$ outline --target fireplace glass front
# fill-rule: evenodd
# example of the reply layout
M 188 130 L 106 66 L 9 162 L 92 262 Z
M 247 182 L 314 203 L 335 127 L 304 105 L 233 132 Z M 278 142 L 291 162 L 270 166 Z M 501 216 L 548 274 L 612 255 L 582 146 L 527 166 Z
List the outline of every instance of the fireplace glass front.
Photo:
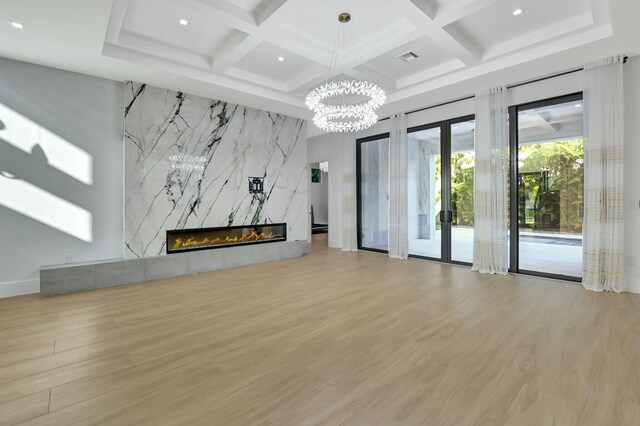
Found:
M 167 254 L 190 251 L 253 244 L 286 241 L 287 237 L 286 233 L 287 229 L 286 223 L 274 224 L 248 225 L 226 227 L 168 230 L 166 236 Z

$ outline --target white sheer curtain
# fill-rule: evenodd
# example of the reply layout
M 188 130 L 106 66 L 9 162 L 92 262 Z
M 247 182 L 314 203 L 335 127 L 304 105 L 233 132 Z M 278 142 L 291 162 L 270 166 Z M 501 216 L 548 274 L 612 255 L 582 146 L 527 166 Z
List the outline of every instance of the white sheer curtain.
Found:
M 342 251 L 357 251 L 357 215 L 356 192 L 356 169 L 355 146 L 355 140 L 343 134 L 342 141 L 343 153 L 342 157 L 343 167 L 342 183 L 343 191 L 342 205 L 343 217 L 342 242 Z
M 508 148 L 509 144 L 508 115 L 509 98 L 506 87 L 500 87 L 476 94 L 476 125 L 475 148 L 476 159 L 474 183 L 475 189 L 473 265 L 471 270 L 494 274 L 508 274 L 508 214 L 507 209 L 508 191 Z
M 623 57 L 619 56 L 602 60 L 585 66 L 584 114 L 585 120 L 585 157 L 583 243 L 583 286 L 588 290 L 620 292 L 624 290 L 624 207 L 623 186 L 624 126 Z
M 388 245 L 389 257 L 400 259 L 408 259 L 408 214 L 407 191 L 407 118 L 405 113 L 394 115 L 391 119 L 390 145 L 389 150 L 390 174 L 389 183 L 390 187 L 389 200 L 389 240 Z

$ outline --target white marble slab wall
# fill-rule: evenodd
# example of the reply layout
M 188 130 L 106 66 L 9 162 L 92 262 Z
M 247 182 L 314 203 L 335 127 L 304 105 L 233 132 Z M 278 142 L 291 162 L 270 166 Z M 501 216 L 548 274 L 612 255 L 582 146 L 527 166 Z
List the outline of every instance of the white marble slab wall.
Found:
M 307 140 L 304 120 L 128 81 L 125 86 L 125 251 L 127 258 L 153 256 L 166 253 L 165 231 L 175 229 L 287 222 L 289 240 L 307 240 Z M 264 194 L 255 195 L 249 194 L 248 177 L 265 177 Z

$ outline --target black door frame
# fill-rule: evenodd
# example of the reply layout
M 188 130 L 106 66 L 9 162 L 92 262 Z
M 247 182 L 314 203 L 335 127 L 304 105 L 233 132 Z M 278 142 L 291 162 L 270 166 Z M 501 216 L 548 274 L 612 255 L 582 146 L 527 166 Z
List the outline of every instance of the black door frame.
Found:
M 522 104 L 510 106 L 508 111 L 509 115 L 509 149 L 510 165 L 509 186 L 510 204 L 509 208 L 510 226 L 510 262 L 509 271 L 513 273 L 577 282 L 581 282 L 583 278 L 556 274 L 525 270 L 519 269 L 519 228 L 518 215 L 519 211 L 518 192 L 518 176 L 519 172 L 518 161 L 519 133 L 519 111 L 524 110 L 532 109 L 583 100 L 583 92 L 570 94 Z
M 441 190 L 442 198 L 441 205 L 442 209 L 438 214 L 438 219 L 441 224 L 441 257 L 437 258 L 412 254 L 408 257 L 435 261 L 466 266 L 472 266 L 471 262 L 456 261 L 451 259 L 452 243 L 451 238 L 452 234 L 451 185 L 451 129 L 453 125 L 468 121 L 475 120 L 475 114 L 472 114 L 455 118 L 413 127 L 407 129 L 407 134 L 435 128 L 440 128 L 441 183 Z
M 429 124 L 412 127 L 407 129 L 407 134 L 429 129 L 440 128 L 441 139 L 440 143 L 441 153 L 441 180 L 443 200 L 442 204 L 445 215 L 451 211 L 451 166 L 450 162 L 451 156 L 451 129 L 453 125 L 475 119 L 475 114 L 464 116 Z M 362 191 L 361 187 L 362 181 L 361 174 L 362 144 L 389 138 L 391 133 L 387 132 L 362 138 L 356 140 L 356 188 L 357 210 L 357 249 L 382 253 L 388 253 L 388 250 L 366 247 L 362 246 Z M 468 266 L 472 263 L 451 260 L 451 221 L 444 220 L 441 224 L 442 240 L 441 254 L 443 258 L 437 258 L 410 254 L 408 257 Z M 440 212 L 437 219 L 442 220 Z
M 356 214 L 357 228 L 357 246 L 358 250 L 363 250 L 389 254 L 387 250 L 365 247 L 362 246 L 362 196 L 361 185 L 362 181 L 361 176 L 361 155 L 362 145 L 366 143 L 390 138 L 390 133 L 387 132 L 363 138 L 361 138 L 356 140 L 356 188 L 357 210 Z

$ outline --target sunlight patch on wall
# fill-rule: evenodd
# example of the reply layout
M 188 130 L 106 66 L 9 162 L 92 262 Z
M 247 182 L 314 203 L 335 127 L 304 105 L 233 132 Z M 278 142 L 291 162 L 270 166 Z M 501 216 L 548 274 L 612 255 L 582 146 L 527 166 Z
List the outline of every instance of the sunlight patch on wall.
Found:
M 92 185 L 93 181 L 92 158 L 90 154 L 22 115 L 5 106 L 0 103 L 0 119 L 4 124 L 4 128 L 0 128 L 0 138 L 27 153 L 31 153 L 34 146 L 39 145 L 46 153 L 49 165 L 87 185 Z
M 0 178 L 0 204 L 19 213 L 87 242 L 92 242 L 92 214 L 88 211 L 37 187 L 23 180 L 13 179 L 4 174 Z

